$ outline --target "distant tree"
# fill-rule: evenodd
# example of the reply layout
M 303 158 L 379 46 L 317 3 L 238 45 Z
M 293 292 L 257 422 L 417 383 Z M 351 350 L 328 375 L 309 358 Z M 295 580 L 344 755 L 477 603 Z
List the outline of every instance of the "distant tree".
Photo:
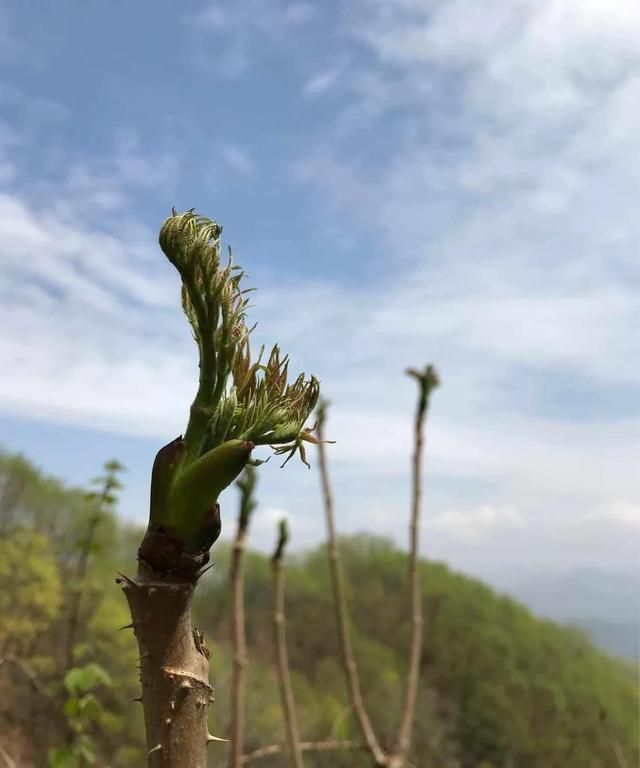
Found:
M 22 657 L 30 653 L 34 642 L 47 629 L 58 613 L 62 602 L 62 587 L 58 566 L 48 540 L 41 534 L 30 529 L 18 527 L 0 537 L 0 635 L 0 656 L 11 654 Z

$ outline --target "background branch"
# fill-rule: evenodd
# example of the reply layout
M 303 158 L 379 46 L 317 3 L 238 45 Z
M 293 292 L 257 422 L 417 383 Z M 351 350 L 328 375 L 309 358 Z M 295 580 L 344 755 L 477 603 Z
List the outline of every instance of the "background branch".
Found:
M 418 559 L 420 514 L 422 495 L 422 456 L 424 441 L 424 425 L 428 409 L 430 394 L 439 384 L 439 379 L 433 366 L 429 365 L 422 372 L 410 369 L 406 372 L 418 381 L 419 392 L 414 425 L 414 446 L 412 468 L 412 502 L 410 530 L 409 584 L 411 611 L 411 632 L 409 654 L 409 669 L 407 678 L 404 709 L 400 725 L 396 753 L 390 761 L 391 766 L 403 766 L 410 751 L 412 729 L 414 724 L 417 693 L 419 681 L 423 631 L 422 593 Z
M 237 529 L 233 547 L 230 574 L 233 605 L 232 626 L 233 664 L 231 695 L 231 749 L 230 764 L 231 768 L 237 768 L 241 765 L 244 745 L 245 695 L 245 676 L 247 660 L 244 597 L 244 556 L 250 516 L 256 505 L 253 494 L 256 482 L 256 470 L 249 465 L 237 484 L 241 492 L 241 497 Z
M 105 509 L 113 506 L 115 499 L 114 492 L 121 488 L 121 485 L 116 475 L 125 468 L 116 460 L 110 460 L 104 466 L 105 476 L 92 481 L 101 484 L 100 492 L 87 494 L 87 500 L 95 506 L 90 515 L 85 535 L 80 545 L 80 549 L 75 572 L 73 576 L 67 627 L 67 631 L 63 671 L 61 677 L 73 667 L 74 646 L 76 641 L 83 595 L 85 591 L 86 579 L 90 556 L 93 548 L 98 526 L 105 513 Z
M 324 740 L 326 741 L 308 742 L 299 742 L 300 750 L 304 752 L 320 752 L 344 749 L 345 750 L 362 750 L 367 748 L 360 743 L 349 740 Z M 242 757 L 241 762 L 242 765 L 246 764 L 255 760 L 279 754 L 283 752 L 283 746 L 279 744 L 273 744 L 253 751 Z
M 17 764 L 0 744 L 0 756 L 3 760 L 6 768 L 17 768 Z
M 318 410 L 318 419 L 317 428 L 320 471 L 328 538 L 328 551 L 332 590 L 338 630 L 341 657 L 346 679 L 349 698 L 364 740 L 377 766 L 386 766 L 386 757 L 377 739 L 363 700 L 358 671 L 352 648 L 343 574 L 335 527 L 333 505 L 333 496 L 330 483 L 324 445 L 324 431 L 327 404 L 323 402 Z
M 12 654 L 8 654 L 0 658 L 0 668 L 6 664 L 14 667 L 28 680 L 38 694 L 46 698 L 49 702 L 53 702 L 53 698 L 34 672 L 20 659 Z
M 278 679 L 284 717 L 288 752 L 291 765 L 295 768 L 303 768 L 303 764 L 295 706 L 290 676 L 286 638 L 285 609 L 285 585 L 284 570 L 282 560 L 284 551 L 288 538 L 288 532 L 286 520 L 280 520 L 278 541 L 272 560 L 274 603 L 273 621 L 277 666 Z

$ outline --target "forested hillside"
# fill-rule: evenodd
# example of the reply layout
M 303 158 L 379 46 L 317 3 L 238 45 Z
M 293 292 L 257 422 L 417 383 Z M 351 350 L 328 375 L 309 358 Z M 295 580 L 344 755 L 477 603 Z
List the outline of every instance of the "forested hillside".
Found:
M 0 765 L 49 766 L 97 765 L 124 768 L 142 765 L 142 715 L 138 695 L 136 646 L 130 630 L 118 630 L 130 621 L 124 601 L 113 580 L 117 570 L 131 571 L 140 534 L 118 520 L 101 480 L 92 499 L 45 476 L 19 456 L 0 455 Z M 436 562 L 422 562 L 426 624 L 413 763 L 421 768 L 619 768 L 638 764 L 638 669 L 605 656 L 581 634 L 535 618 L 520 605 Z M 379 732 L 391 737 L 396 729 L 409 634 L 405 555 L 388 542 L 366 535 L 341 541 L 364 694 Z M 347 708 L 324 547 L 287 558 L 287 627 L 291 665 L 302 739 L 358 739 Z M 268 558 L 249 552 L 246 564 L 246 602 L 249 657 L 247 696 L 247 751 L 283 741 L 283 724 L 273 663 L 271 619 L 271 578 Z M 197 592 L 197 625 L 209 636 L 217 698 L 212 714 L 211 731 L 223 737 L 228 731 L 231 658 L 230 645 L 229 546 L 214 547 L 214 564 Z M 356 750 L 304 755 L 306 766 L 368 766 L 370 761 Z M 211 766 L 225 766 L 226 745 L 217 742 L 211 746 Z M 225 525 L 235 525 L 232 492 L 225 497 Z M 277 755 L 255 761 L 255 765 L 284 766 L 284 759 Z M 79 604 L 71 657 L 68 652 L 72 613 Z

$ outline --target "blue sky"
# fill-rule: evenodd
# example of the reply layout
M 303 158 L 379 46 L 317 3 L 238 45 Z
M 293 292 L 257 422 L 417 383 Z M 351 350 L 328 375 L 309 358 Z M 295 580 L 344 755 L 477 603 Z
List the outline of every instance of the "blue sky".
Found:
M 0 14 L 0 441 L 71 483 L 85 483 L 113 455 L 129 466 L 120 512 L 144 520 L 150 463 L 157 448 L 182 431 L 195 382 L 196 352 L 180 310 L 177 278 L 157 247 L 157 230 L 172 207 L 194 207 L 224 224 L 224 237 L 255 288 L 256 343 L 277 341 L 291 354 L 293 367 L 318 374 L 331 404 L 331 454 L 341 530 L 378 532 L 405 543 L 413 387 L 403 368 L 433 360 L 444 379 L 429 420 L 423 551 L 483 576 L 498 568 L 633 565 L 640 522 L 640 500 L 634 476 L 639 457 L 638 271 L 640 152 L 640 8 L 634 0 L 621 0 L 613 10 L 604 0 L 491 0 L 480 7 L 475 0 L 354 0 L 351 4 L 242 0 L 235 3 L 124 3 L 103 4 L 8 2 Z M 261 505 L 251 538 L 255 547 L 270 548 L 278 516 L 288 514 L 299 547 L 323 537 L 316 470 L 270 463 L 261 470 Z M 223 500 L 227 532 L 231 530 L 236 500 L 230 491 Z

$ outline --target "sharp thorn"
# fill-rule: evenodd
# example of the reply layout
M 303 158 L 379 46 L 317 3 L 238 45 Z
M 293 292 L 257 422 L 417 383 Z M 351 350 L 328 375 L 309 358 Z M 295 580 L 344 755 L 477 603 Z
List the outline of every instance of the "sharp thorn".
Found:
M 200 580 L 204 574 L 214 567 L 215 567 L 216 563 L 211 563 L 211 564 L 203 568 L 199 571 L 197 572 L 196 577 L 197 580 Z
M 208 733 L 207 738 L 207 743 L 216 742 L 224 742 L 228 744 L 229 740 L 224 738 L 214 736 Z
M 118 571 L 118 577 L 120 578 L 116 579 L 116 583 L 120 584 L 122 580 L 129 586 L 135 587 L 139 586 L 137 582 L 132 579 L 124 574 Z
M 162 744 L 159 743 L 154 747 L 148 751 L 148 755 L 150 755 L 158 751 L 161 751 L 163 748 Z

